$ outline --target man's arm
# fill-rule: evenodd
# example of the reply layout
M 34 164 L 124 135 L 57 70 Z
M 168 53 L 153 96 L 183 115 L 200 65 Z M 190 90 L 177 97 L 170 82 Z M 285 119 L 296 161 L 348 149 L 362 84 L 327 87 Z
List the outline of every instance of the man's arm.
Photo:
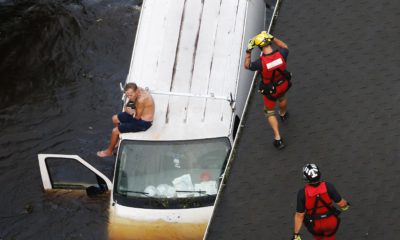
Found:
M 293 239 L 301 239 L 299 236 L 300 229 L 301 229 L 305 213 L 306 209 L 305 208 L 305 196 L 304 189 L 300 189 L 298 192 L 297 197 L 296 212 L 294 218 L 294 235 Z
M 251 52 L 248 52 L 246 51 L 245 59 L 244 64 L 245 69 L 249 69 L 250 68 L 251 60 Z
M 288 49 L 288 47 L 286 43 L 279 39 L 275 37 L 273 38 L 273 42 L 277 47 L 282 48 Z
M 248 53 L 246 52 L 244 64 L 245 69 L 247 69 L 253 71 L 262 71 L 262 65 L 260 59 L 258 59 L 253 62 L 251 62 L 251 53 Z
M 249 40 L 246 50 L 246 52 L 244 64 L 245 69 L 249 69 L 250 68 L 251 60 L 251 53 L 255 46 L 255 42 L 254 38 L 253 38 Z
M 301 212 L 296 212 L 294 218 L 294 233 L 295 235 L 297 234 L 298 236 L 301 229 L 305 213 L 306 212 L 300 213 Z
M 346 211 L 348 209 L 349 205 L 349 203 L 343 198 L 341 196 L 334 186 L 331 183 L 327 182 L 326 182 L 326 186 L 328 191 L 328 194 L 333 201 L 339 206 L 342 211 Z
M 141 119 L 143 113 L 145 108 L 145 103 L 147 102 L 143 99 L 138 99 L 136 104 L 135 115 L 134 113 L 134 118 L 139 119 Z

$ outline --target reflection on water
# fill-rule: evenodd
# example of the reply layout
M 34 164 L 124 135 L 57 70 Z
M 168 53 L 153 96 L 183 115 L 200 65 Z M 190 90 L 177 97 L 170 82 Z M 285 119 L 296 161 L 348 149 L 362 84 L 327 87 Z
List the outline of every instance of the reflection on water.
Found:
M 140 10 L 141 0 L 0 0 L 0 171 L 0 181 L 2 185 L 0 192 L 0 239 L 107 239 L 108 197 L 91 199 L 82 192 L 77 193 L 62 191 L 43 194 L 37 158 L 37 153 L 77 154 L 111 177 L 114 161 L 98 159 L 94 153 L 106 144 L 112 127 L 110 116 L 120 108 L 120 97 L 119 82 L 124 82 L 128 69 Z

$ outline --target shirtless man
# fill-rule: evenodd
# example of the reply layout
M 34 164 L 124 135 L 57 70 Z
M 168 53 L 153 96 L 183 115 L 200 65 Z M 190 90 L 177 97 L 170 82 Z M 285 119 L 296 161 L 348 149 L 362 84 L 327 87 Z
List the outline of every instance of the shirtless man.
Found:
M 128 83 L 124 88 L 125 94 L 129 101 L 135 103 L 135 107 L 125 106 L 124 111 L 118 114 L 112 116 L 112 121 L 115 126 L 112 131 L 110 143 L 107 149 L 97 152 L 97 156 L 104 157 L 111 156 L 114 149 L 118 141 L 120 133 L 134 132 L 145 131 L 152 126 L 155 108 L 154 101 L 150 93 L 143 89 L 139 87 L 134 83 Z

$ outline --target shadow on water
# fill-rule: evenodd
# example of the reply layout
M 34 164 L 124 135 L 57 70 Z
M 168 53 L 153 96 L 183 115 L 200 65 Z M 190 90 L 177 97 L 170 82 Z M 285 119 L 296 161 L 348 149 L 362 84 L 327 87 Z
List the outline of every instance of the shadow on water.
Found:
M 124 82 L 128 72 L 133 44 L 142 1 L 128 0 L 42 0 L 36 1 L 0 0 L 0 174 L 0 181 L 3 185 L 0 191 L 0 239 L 106 239 L 108 199 L 89 199 L 82 193 L 73 193 L 66 191 L 51 193 L 43 193 L 37 158 L 37 153 L 77 154 L 112 178 L 113 159 L 103 160 L 96 157 L 95 152 L 107 144 L 111 128 L 111 115 L 121 108 L 119 82 Z

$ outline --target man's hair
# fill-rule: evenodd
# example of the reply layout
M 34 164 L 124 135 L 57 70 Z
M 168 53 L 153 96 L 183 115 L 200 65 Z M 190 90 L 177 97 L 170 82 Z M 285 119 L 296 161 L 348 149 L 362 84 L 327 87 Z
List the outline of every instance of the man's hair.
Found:
M 138 88 L 136 83 L 127 83 L 124 88 L 124 92 L 125 92 L 129 89 L 132 89 L 134 91 L 138 90 L 136 89 Z

